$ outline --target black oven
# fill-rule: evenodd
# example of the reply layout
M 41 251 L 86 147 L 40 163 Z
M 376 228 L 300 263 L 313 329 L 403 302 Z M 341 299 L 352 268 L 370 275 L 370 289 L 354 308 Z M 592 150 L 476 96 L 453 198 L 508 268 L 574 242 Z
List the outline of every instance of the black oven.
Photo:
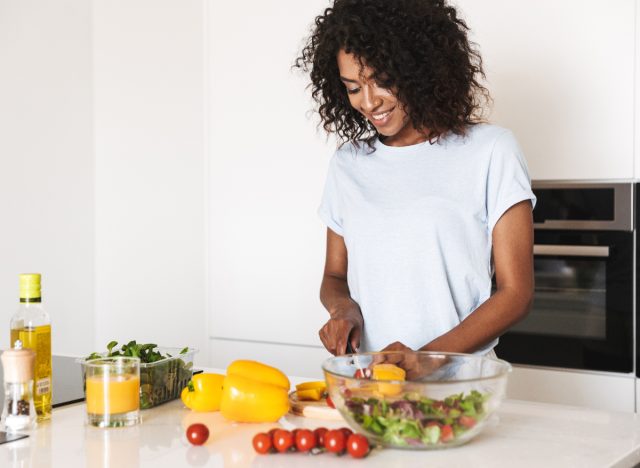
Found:
M 539 181 L 532 184 L 538 202 L 534 211 L 534 258 L 535 292 L 532 308 L 528 316 L 502 336 L 496 350 L 499 356 L 513 363 L 553 367 L 630 373 L 634 371 L 635 281 L 636 250 L 635 245 L 635 211 L 637 192 L 635 183 L 588 183 Z

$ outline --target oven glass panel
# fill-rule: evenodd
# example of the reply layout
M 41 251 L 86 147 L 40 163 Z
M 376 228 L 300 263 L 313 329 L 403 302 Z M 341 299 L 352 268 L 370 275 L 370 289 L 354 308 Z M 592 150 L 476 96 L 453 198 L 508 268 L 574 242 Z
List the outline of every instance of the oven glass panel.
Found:
M 533 189 L 537 199 L 536 207 L 533 213 L 535 223 L 542 223 L 546 220 L 567 220 L 590 221 L 614 221 L 614 188 L 584 189 L 564 189 Z
M 553 258 L 538 258 L 534 259 L 535 281 L 534 303 L 528 316 L 521 322 L 512 327 L 512 331 L 523 332 L 529 334 L 598 339 L 606 339 L 606 262 L 600 259 L 579 259 L 557 257 Z

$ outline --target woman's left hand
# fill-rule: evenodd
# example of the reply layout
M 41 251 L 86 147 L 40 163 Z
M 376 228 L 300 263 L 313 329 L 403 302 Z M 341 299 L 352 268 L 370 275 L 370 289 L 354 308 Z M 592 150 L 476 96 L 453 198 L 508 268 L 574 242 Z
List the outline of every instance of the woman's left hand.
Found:
M 406 371 L 406 380 L 419 380 L 431 374 L 449 362 L 449 357 L 445 354 L 441 354 L 427 355 L 419 353 L 422 349 L 416 351 L 410 348 L 401 342 L 394 342 L 383 349 L 382 351 L 392 352 L 379 357 L 374 358 L 374 363 L 387 363 L 394 364 Z
M 393 352 L 393 354 L 388 354 L 384 356 L 384 362 L 397 365 L 399 367 L 405 370 L 407 380 L 415 380 L 425 375 L 425 369 L 423 368 L 416 352 L 401 342 L 397 341 L 385 347 L 382 351 L 386 351 Z

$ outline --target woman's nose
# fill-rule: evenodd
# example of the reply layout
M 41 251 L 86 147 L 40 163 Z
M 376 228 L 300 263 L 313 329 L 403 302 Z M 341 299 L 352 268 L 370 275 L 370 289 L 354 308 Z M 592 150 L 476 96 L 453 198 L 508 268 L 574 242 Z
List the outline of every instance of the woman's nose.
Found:
M 361 105 L 361 110 L 366 113 L 370 113 L 380 107 L 382 103 L 381 97 L 369 86 L 365 86 L 363 89 Z

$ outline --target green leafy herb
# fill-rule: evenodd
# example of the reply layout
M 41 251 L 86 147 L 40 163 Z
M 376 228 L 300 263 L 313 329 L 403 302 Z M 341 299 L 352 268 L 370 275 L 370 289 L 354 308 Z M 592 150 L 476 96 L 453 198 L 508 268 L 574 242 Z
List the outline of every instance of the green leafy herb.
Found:
M 474 390 L 466 394 L 462 393 L 450 395 L 442 400 L 436 400 L 424 397 L 414 392 L 406 394 L 402 398 L 390 400 L 371 398 L 366 399 L 355 397 L 345 398 L 345 405 L 352 419 L 366 431 L 381 438 L 387 444 L 400 447 L 455 443 L 457 438 L 465 434 L 486 416 L 486 401 L 491 396 Z

